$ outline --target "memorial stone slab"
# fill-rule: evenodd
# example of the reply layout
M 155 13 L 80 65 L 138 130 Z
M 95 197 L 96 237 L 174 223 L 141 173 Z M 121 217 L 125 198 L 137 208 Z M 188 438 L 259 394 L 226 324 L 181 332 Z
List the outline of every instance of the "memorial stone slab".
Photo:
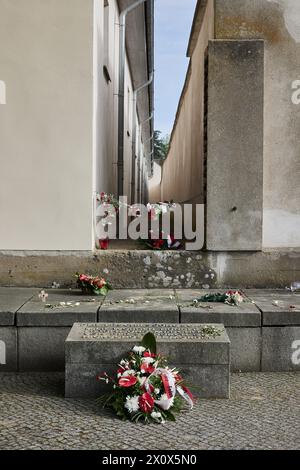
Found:
M 121 359 L 126 356 L 133 346 L 139 344 L 143 335 L 150 331 L 155 334 L 158 346 L 158 351 L 169 359 L 171 365 L 181 368 L 183 373 L 185 372 L 192 383 L 200 389 L 199 395 L 203 397 L 229 397 L 230 347 L 230 342 L 223 325 L 139 324 L 118 324 L 105 323 L 101 324 L 75 324 L 72 329 L 66 341 L 66 397 L 83 397 L 96 396 L 106 390 L 102 383 L 96 383 L 96 376 L 105 371 L 112 373 Z

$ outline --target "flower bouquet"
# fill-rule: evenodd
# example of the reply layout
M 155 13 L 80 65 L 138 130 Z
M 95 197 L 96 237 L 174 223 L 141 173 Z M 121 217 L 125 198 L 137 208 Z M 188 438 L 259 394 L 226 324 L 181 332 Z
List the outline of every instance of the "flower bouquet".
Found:
M 142 421 L 147 424 L 150 423 L 163 423 L 167 420 L 175 421 L 174 413 L 179 412 L 187 402 L 192 410 L 194 399 L 190 391 L 186 386 L 178 370 L 174 368 L 170 369 L 167 365 L 166 359 L 161 355 L 156 353 L 156 341 L 152 332 L 144 336 L 141 346 L 135 346 L 129 354 L 127 358 L 121 361 L 116 372 L 116 378 L 112 378 L 106 372 L 96 378 L 104 381 L 112 386 L 112 392 L 98 400 L 105 407 L 111 408 L 121 419 L 135 422 Z
M 143 242 L 147 247 L 148 248 L 155 250 L 178 250 L 182 248 L 182 243 L 174 238 L 175 237 L 171 234 L 168 235 L 167 238 L 164 238 L 162 233 L 160 233 L 160 238 L 156 239 L 152 239 L 151 237 L 147 240 L 143 241 Z
M 112 289 L 110 283 L 103 278 L 90 276 L 90 275 L 76 273 L 78 287 L 82 290 L 83 293 L 93 295 L 100 295 L 107 296 L 108 291 Z
M 195 300 L 195 303 L 202 302 L 221 302 L 229 305 L 236 306 L 237 306 L 244 302 L 244 296 L 242 292 L 238 290 L 229 290 L 224 293 L 208 294 L 207 294 L 198 299 Z

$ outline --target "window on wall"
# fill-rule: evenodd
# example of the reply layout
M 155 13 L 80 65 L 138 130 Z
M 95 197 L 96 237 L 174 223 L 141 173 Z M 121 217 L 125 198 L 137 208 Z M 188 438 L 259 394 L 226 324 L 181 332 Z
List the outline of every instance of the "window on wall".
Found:
M 103 53 L 104 57 L 103 64 L 103 70 L 105 78 L 108 83 L 111 82 L 110 72 L 109 61 L 109 39 L 110 27 L 109 29 L 110 21 L 110 11 L 109 0 L 104 0 L 104 18 L 103 16 L 104 25 L 103 32 L 104 30 L 103 47 Z

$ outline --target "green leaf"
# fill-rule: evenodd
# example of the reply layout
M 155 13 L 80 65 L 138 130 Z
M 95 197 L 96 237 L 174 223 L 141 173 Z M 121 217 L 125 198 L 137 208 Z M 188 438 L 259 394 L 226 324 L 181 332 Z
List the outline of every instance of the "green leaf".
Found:
M 196 300 L 199 302 L 220 302 L 224 303 L 226 299 L 226 294 L 218 293 L 214 294 L 207 294 Z
M 143 338 L 141 343 L 143 347 L 144 347 L 150 351 L 151 353 L 156 354 L 157 350 L 156 339 L 153 333 L 149 332 Z
M 175 422 L 176 420 L 175 416 L 174 415 L 171 411 L 167 411 L 165 412 L 166 418 L 170 421 L 171 421 Z

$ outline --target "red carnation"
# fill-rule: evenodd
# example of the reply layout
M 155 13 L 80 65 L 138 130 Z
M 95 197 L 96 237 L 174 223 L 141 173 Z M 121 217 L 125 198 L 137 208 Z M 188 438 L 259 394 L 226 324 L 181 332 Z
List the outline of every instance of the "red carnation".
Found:
M 128 388 L 134 386 L 137 382 L 137 378 L 133 376 L 127 376 L 125 377 L 121 377 L 118 382 L 121 387 Z
M 105 283 L 105 279 L 101 279 L 97 278 L 93 281 L 94 286 L 95 286 L 100 289 L 104 286 L 106 282 Z
M 153 373 L 155 369 L 152 365 L 152 364 L 143 363 L 141 366 L 141 371 L 144 373 L 151 374 Z
M 102 239 L 104 240 L 99 240 L 100 248 L 103 250 L 107 250 L 109 246 L 109 239 Z
M 160 240 L 162 239 L 158 240 L 157 240 L 153 242 L 153 247 L 156 248 L 161 248 L 164 244 L 164 240 Z
M 148 393 L 144 393 L 143 395 L 139 397 L 139 406 L 142 411 L 143 412 L 149 414 L 151 413 L 154 407 L 154 400 L 152 396 Z
M 149 357 L 154 358 L 157 356 L 153 353 L 151 353 L 147 351 L 146 350 L 143 354 L 143 357 Z

